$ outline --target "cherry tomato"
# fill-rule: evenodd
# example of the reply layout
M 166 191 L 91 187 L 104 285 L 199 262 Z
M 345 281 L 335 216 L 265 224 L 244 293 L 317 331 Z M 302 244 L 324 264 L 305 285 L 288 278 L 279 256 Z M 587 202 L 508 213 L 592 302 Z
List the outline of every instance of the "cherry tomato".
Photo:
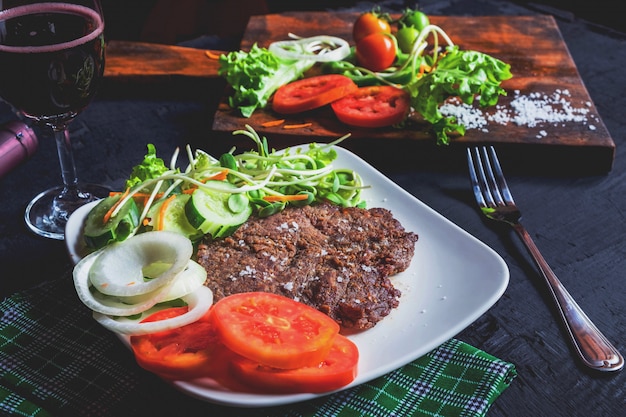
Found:
M 327 355 L 339 330 L 339 325 L 327 315 L 311 307 L 280 295 L 262 292 L 248 292 L 236 294 L 220 299 L 212 308 L 213 321 L 224 345 L 236 353 L 257 363 L 276 368 L 290 369 L 319 364 Z
M 372 71 L 381 71 L 386 69 L 392 65 L 396 57 L 396 44 L 392 35 L 379 33 L 374 33 L 365 37 L 358 42 L 356 46 L 356 57 L 359 65 Z
M 419 35 L 419 31 L 415 28 L 410 26 L 405 26 L 398 29 L 395 36 L 397 40 L 399 49 L 405 53 L 409 53 L 412 51 L 414 44 L 416 40 Z
M 424 28 L 430 24 L 428 16 L 424 13 L 418 10 L 409 10 L 411 9 L 405 11 L 399 20 L 399 26 L 412 27 L 420 31 Z
M 292 82 L 280 87 L 274 95 L 272 106 L 275 112 L 283 114 L 291 114 L 311 110 L 328 104 L 356 90 L 358 87 L 350 78 L 343 75 L 335 74 L 327 74 L 306 78 Z
M 218 371 L 215 365 L 220 363 L 213 360 L 215 349 L 219 344 L 217 334 L 209 320 L 210 311 L 200 319 L 193 323 L 177 328 L 144 335 L 131 336 L 130 341 L 137 363 L 143 368 L 167 379 L 189 379 L 197 377 L 210 375 Z M 156 321 L 181 315 L 187 311 L 187 307 L 176 307 L 162 310 L 147 317 L 143 322 Z
M 232 368 L 235 376 L 255 388 L 265 392 L 280 393 L 310 392 L 317 393 L 330 391 L 341 388 L 353 381 L 357 373 L 358 360 L 359 354 L 357 346 L 346 337 L 339 334 L 335 337 L 333 345 L 327 357 L 319 365 L 287 370 L 262 366 L 251 360 L 241 357 L 233 359 Z
M 364 37 L 373 33 L 391 33 L 391 28 L 389 22 L 374 12 L 367 12 L 360 15 L 354 23 L 353 26 L 353 40 L 357 43 Z
M 371 86 L 360 88 L 355 92 L 331 104 L 332 109 L 339 120 L 346 124 L 360 127 L 373 128 L 388 126 L 402 122 L 408 113 L 410 104 L 410 98 L 408 93 L 402 89 L 390 86 Z

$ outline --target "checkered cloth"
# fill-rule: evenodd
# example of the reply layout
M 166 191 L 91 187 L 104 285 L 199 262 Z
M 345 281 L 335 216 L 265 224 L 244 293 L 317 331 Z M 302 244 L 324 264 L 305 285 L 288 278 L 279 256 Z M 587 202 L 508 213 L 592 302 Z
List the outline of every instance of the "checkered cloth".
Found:
M 517 374 L 514 366 L 456 339 L 450 340 L 426 355 L 386 375 L 348 390 L 304 402 L 275 407 L 251 409 L 237 409 L 204 402 L 185 395 L 136 365 L 130 352 L 114 335 L 97 324 L 76 296 L 71 278 L 66 276 L 7 298 L 0 305 L 0 414 L 11 416 L 171 416 L 175 415 L 198 416 L 233 414 L 248 416 L 446 416 L 484 416 L 491 405 Z

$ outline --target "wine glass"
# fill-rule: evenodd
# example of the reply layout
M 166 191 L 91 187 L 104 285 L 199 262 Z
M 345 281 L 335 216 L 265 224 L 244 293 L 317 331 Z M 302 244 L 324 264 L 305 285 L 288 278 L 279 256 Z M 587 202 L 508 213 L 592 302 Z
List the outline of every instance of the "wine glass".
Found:
M 109 190 L 102 186 L 90 184 L 79 185 L 68 128 L 69 123 L 90 103 L 103 76 L 105 59 L 104 22 L 100 0 L 68 0 L 58 1 L 0 0 L 0 60 L 2 67 L 0 78 L 0 97 L 36 124 L 49 127 L 55 139 L 63 184 L 40 193 L 28 205 L 24 216 L 26 223 L 32 231 L 41 236 L 62 240 L 67 219 L 79 206 L 108 195 Z

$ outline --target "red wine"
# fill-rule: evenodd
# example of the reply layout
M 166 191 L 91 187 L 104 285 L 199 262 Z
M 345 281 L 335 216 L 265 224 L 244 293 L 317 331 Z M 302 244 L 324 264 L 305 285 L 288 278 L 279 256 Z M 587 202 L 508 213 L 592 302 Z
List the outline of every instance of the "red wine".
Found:
M 0 61 L 2 65 L 0 76 L 0 97 L 31 118 L 51 123 L 64 123 L 70 120 L 88 105 L 96 91 L 104 70 L 105 48 L 103 32 L 104 26 L 102 18 L 96 11 L 79 5 L 58 3 L 42 3 L 22 6 L 0 11 Z

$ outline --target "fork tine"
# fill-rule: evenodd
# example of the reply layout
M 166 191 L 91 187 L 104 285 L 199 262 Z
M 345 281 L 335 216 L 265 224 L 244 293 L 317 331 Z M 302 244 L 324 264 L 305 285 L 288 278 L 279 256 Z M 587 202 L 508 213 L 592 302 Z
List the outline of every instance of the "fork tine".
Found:
M 468 164 L 470 172 L 470 178 L 476 199 L 482 207 L 495 207 L 515 204 L 504 176 L 497 155 L 493 146 L 484 147 L 479 147 L 467 148 L 467 152 Z
M 477 202 L 480 207 L 487 207 L 487 204 L 483 195 L 483 187 L 480 182 L 476 170 L 474 158 L 472 156 L 472 149 L 476 155 L 476 159 L 480 158 L 477 152 L 477 148 L 470 149 L 469 146 L 466 150 L 467 152 L 467 156 L 470 179 L 474 195 Z M 482 167 L 479 161 L 477 165 L 479 169 L 482 172 Z M 481 177 L 485 175 L 482 173 Z
M 499 185 L 495 177 L 491 162 L 490 157 L 487 151 L 487 147 L 481 147 L 480 150 L 482 165 L 481 169 L 484 174 L 483 178 L 485 183 L 486 184 L 495 206 L 504 206 L 505 204 L 502 195 L 500 194 Z
M 493 162 L 493 171 L 491 171 L 495 173 L 495 180 L 498 184 L 498 188 L 504 200 L 508 204 L 515 204 L 511 193 L 502 171 L 500 163 L 494 148 L 493 146 L 489 146 L 489 153 Z M 486 155 L 486 149 L 485 152 Z
M 486 154 L 482 156 L 478 147 L 472 148 L 472 152 L 468 148 L 468 159 L 471 170 L 475 170 L 475 192 L 477 200 L 482 207 L 489 207 L 494 208 L 499 205 L 503 204 L 496 204 L 496 199 L 502 199 L 499 195 L 493 193 L 497 191 L 497 187 L 494 187 L 495 183 L 492 173 L 490 172 L 488 177 L 485 167 L 490 171 L 490 167 L 487 159 L 486 164 L 482 160 L 486 158 Z M 472 154 L 475 156 L 472 159 Z

